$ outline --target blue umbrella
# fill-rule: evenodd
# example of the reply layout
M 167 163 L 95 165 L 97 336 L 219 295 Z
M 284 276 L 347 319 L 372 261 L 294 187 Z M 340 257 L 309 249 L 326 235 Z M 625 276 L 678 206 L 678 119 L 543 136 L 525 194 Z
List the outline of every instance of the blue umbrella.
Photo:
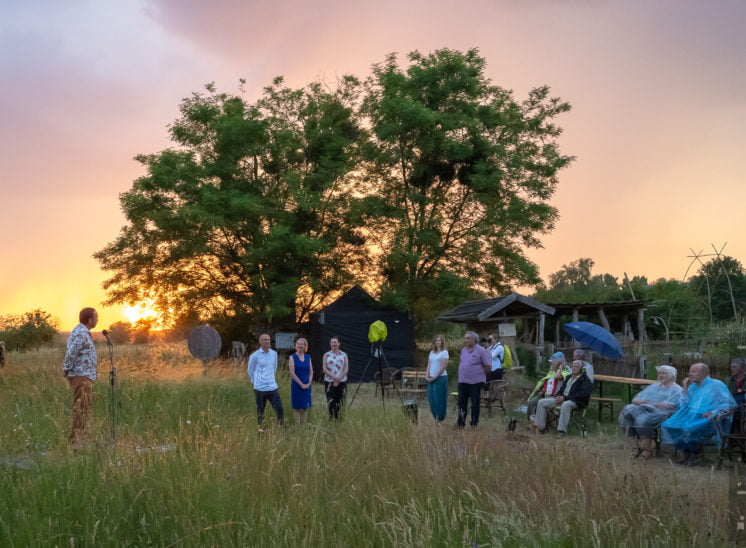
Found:
M 602 327 L 598 325 L 588 322 L 572 322 L 564 325 L 562 329 L 580 343 L 603 356 L 613 359 L 620 359 L 623 355 L 621 345 L 614 335 Z

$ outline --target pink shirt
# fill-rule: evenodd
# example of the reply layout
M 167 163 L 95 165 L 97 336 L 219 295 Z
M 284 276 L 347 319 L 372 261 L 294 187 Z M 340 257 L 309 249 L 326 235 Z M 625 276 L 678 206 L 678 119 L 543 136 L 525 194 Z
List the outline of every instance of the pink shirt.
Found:
M 484 366 L 491 368 L 491 356 L 481 345 L 476 345 L 470 349 L 466 347 L 462 348 L 460 355 L 460 359 L 458 371 L 458 383 L 474 384 L 487 381 Z

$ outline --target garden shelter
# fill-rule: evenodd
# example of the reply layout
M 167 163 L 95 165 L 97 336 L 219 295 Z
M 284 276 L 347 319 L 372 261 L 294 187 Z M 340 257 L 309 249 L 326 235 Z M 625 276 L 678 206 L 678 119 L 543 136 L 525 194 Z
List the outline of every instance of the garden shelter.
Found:
M 415 362 L 414 329 L 413 322 L 408 314 L 382 305 L 357 284 L 331 304 L 310 315 L 309 342 L 312 361 L 317 380 L 321 375 L 323 354 L 329 350 L 329 339 L 334 336 L 339 337 L 342 350 L 348 354 L 350 370 L 348 377 L 349 383 L 374 381 L 374 375 L 378 370 L 378 358 L 372 358 L 372 346 L 368 339 L 368 331 L 371 324 L 379 319 L 386 324 L 388 333 L 386 340 L 381 344 L 385 358 L 380 367 L 412 367 Z

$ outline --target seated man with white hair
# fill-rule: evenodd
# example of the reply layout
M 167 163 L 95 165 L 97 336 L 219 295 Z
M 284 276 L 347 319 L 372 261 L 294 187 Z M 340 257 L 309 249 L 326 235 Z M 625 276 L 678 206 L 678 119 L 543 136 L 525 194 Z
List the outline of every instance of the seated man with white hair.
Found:
M 655 429 L 677 410 L 683 389 L 675 383 L 677 372 L 673 366 L 661 365 L 656 368 L 658 375 L 658 382 L 647 387 L 643 390 L 633 399 L 631 404 L 625 406 L 619 416 L 619 424 L 627 433 L 630 450 L 630 457 L 635 458 L 640 457 L 646 460 L 653 456 L 653 436 Z
M 560 415 L 557 427 L 558 437 L 564 437 L 569 423 L 572 410 L 587 408 L 594 385 L 583 370 L 584 365 L 582 361 L 576 360 L 572 362 L 571 375 L 564 379 L 555 397 L 549 397 L 539 400 L 533 426 L 542 434 L 546 432 L 546 421 L 549 412 L 556 407 L 560 406 Z

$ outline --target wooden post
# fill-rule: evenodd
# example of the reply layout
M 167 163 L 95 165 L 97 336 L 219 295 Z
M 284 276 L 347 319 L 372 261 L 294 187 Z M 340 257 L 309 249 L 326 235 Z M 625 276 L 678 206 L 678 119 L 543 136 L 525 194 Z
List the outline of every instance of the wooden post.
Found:
M 644 312 L 645 308 L 639 308 L 637 312 L 637 320 L 638 342 L 638 350 L 637 355 L 639 356 L 643 354 L 643 348 L 644 342 L 647 337 L 645 331 Z
M 555 348 L 558 348 L 560 345 L 560 323 L 559 316 L 558 316 L 556 317 L 555 318 L 555 329 L 554 338 Z
M 572 312 L 572 320 L 573 322 L 577 322 L 579 318 L 579 310 L 575 307 Z M 575 347 L 580 347 L 581 345 L 579 342 L 574 339 L 573 340 L 572 346 Z
M 602 325 L 606 330 L 610 332 L 611 331 L 608 319 L 603 308 L 604 307 L 599 307 L 598 310 L 599 319 L 600 319 Z
M 545 315 L 543 312 L 539 314 L 539 330 L 537 340 L 539 347 L 540 345 L 543 349 L 544 343 L 545 318 Z

